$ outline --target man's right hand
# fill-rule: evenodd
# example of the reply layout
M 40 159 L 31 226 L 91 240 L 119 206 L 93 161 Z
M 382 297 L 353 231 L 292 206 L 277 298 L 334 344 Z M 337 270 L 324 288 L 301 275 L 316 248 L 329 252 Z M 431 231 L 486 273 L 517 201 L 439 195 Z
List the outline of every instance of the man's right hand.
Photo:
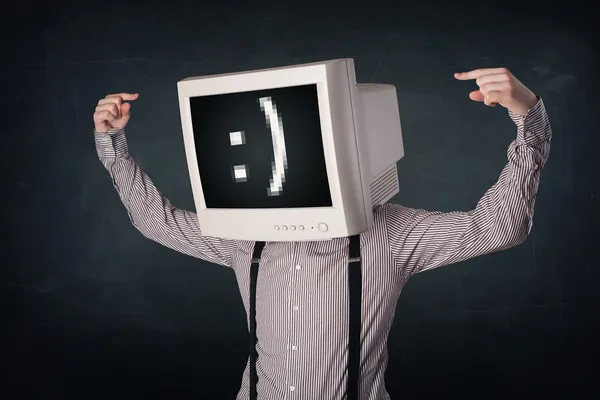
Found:
M 132 94 L 128 93 L 120 93 L 118 94 L 112 94 L 107 96 L 103 99 L 99 100 L 98 105 L 93 116 L 96 132 L 104 133 L 109 131 L 111 129 L 124 129 L 130 118 L 130 112 L 131 104 L 124 101 L 134 101 L 139 97 L 139 93 Z

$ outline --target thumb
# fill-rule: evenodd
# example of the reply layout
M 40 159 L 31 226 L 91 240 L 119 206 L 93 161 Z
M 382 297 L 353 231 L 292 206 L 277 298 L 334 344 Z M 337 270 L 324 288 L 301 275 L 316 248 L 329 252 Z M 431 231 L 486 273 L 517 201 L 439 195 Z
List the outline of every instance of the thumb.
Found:
M 472 91 L 469 95 L 470 99 L 474 101 L 482 102 L 484 101 L 484 97 L 482 93 L 478 90 L 474 91 Z
M 131 104 L 129 103 L 123 103 L 121 106 L 121 117 L 124 119 L 128 120 L 130 117 L 130 112 Z

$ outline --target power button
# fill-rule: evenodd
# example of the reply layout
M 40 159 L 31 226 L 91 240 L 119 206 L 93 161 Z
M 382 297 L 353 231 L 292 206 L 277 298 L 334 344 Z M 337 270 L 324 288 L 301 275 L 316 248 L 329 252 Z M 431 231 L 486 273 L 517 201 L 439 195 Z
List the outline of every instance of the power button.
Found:
M 327 232 L 328 230 L 328 225 L 325 223 L 322 222 L 318 224 L 318 230 L 321 232 Z

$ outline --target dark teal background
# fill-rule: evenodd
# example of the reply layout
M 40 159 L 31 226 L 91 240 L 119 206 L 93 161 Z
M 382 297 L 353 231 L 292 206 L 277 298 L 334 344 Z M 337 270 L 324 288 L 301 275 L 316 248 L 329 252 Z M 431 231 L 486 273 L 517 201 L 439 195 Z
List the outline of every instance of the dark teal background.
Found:
M 17 399 L 234 399 L 248 352 L 245 315 L 232 271 L 178 254 L 143 238 L 131 224 L 94 150 L 92 114 L 98 100 L 111 92 L 140 92 L 127 133 L 131 152 L 162 191 L 179 207 L 193 209 L 181 129 L 176 82 L 185 77 L 255 69 L 353 56 L 359 82 L 391 83 L 397 87 L 406 155 L 399 163 L 401 193 L 392 200 L 410 207 L 447 211 L 471 209 L 498 177 L 507 160 L 506 151 L 516 129 L 503 107 L 488 108 L 467 98 L 476 83 L 456 81 L 452 73 L 482 67 L 505 66 L 544 100 L 555 132 L 550 159 L 542 174 L 533 232 L 522 246 L 416 276 L 404 288 L 390 335 L 387 387 L 393 399 L 461 398 L 466 399 L 547 398 L 598 398 L 600 304 L 599 219 L 598 43 L 593 41 L 594 11 L 572 2 L 517 3 L 393 2 L 253 2 L 243 7 L 227 1 L 195 2 L 51 2 L 42 6 L 16 2 L 3 6 L 1 84 L 3 153 L 2 264 L 0 271 L 0 375 L 4 395 Z

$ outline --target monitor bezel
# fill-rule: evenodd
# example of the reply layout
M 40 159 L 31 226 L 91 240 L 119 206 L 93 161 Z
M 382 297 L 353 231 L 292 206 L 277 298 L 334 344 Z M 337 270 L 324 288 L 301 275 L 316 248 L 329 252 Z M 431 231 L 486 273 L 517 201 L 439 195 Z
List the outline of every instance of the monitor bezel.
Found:
M 363 195 L 350 197 L 347 193 L 358 194 L 357 188 L 344 186 L 355 186 L 342 177 L 357 175 L 352 171 L 340 171 L 340 148 L 341 143 L 336 143 L 333 124 L 338 129 L 343 126 L 344 131 L 354 131 L 354 116 L 350 114 L 339 115 L 334 100 L 339 104 L 352 104 L 351 79 L 345 60 L 334 60 L 324 62 L 237 73 L 188 78 L 178 82 L 178 94 L 186 156 L 198 221 L 203 234 L 209 236 L 241 240 L 284 241 L 294 241 L 328 239 L 336 237 L 348 236 L 351 230 L 356 228 L 356 221 L 348 220 L 348 214 L 364 207 Z M 189 97 L 214 95 L 306 85 L 316 85 L 326 169 L 328 176 L 332 205 L 328 207 L 263 209 L 212 209 L 206 207 L 196 155 Z M 349 142 L 343 145 L 344 149 L 350 148 L 356 150 L 356 136 L 348 135 Z

